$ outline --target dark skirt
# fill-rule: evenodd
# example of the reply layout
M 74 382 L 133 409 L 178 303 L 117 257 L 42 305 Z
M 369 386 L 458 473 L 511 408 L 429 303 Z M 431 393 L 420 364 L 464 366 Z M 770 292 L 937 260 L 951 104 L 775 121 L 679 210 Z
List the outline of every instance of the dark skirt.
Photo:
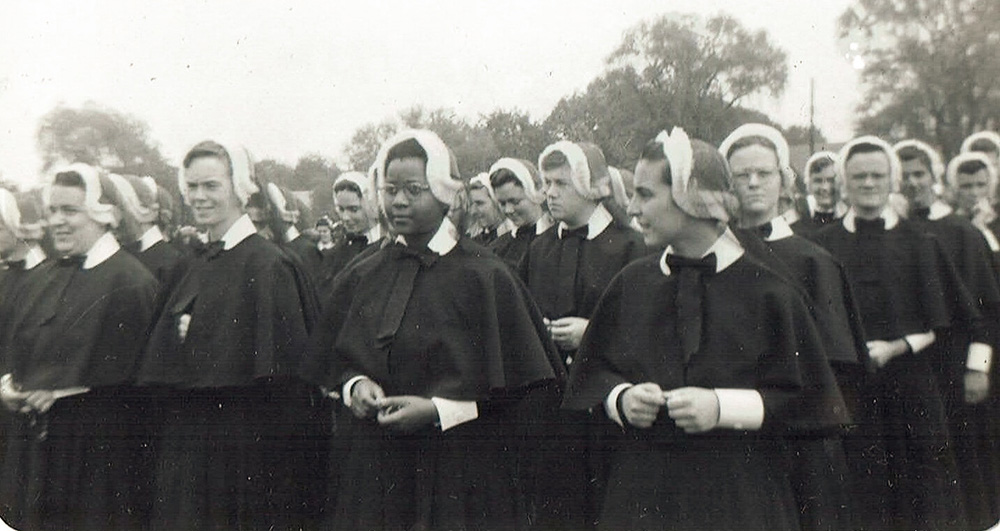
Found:
M 800 515 L 800 525 L 803 530 L 850 531 L 857 529 L 852 519 L 852 489 L 851 476 L 847 463 L 844 444 L 840 436 L 832 436 L 798 437 L 787 441 L 791 466 L 790 479 Z
M 372 421 L 351 419 L 343 434 L 347 451 L 342 464 L 336 508 L 323 529 L 336 530 L 360 529 L 399 530 L 526 530 L 530 525 L 523 486 L 518 473 L 518 443 L 504 424 L 481 418 L 452 428 L 445 432 L 432 427 L 410 435 L 391 434 Z
M 290 530 L 309 529 L 316 524 L 326 493 L 330 419 L 324 398 L 315 390 L 296 382 L 264 382 L 246 387 L 171 391 L 162 395 L 160 402 L 161 431 L 157 445 L 156 488 L 151 529 L 196 531 L 201 530 Z
M 13 527 L 25 530 L 140 530 L 148 515 L 151 478 L 151 461 L 143 391 L 126 387 L 93 389 L 90 393 L 59 399 L 46 414 L 38 415 L 12 414 L 8 416 L 6 452 L 0 472 L 0 490 L 3 502 L 3 519 Z
M 598 528 L 611 531 L 632 530 L 762 530 L 774 531 L 799 529 L 799 520 L 789 478 L 789 463 L 782 442 L 752 435 L 721 432 L 691 437 L 686 442 L 660 443 L 636 440 L 624 443 L 612 458 L 606 495 Z

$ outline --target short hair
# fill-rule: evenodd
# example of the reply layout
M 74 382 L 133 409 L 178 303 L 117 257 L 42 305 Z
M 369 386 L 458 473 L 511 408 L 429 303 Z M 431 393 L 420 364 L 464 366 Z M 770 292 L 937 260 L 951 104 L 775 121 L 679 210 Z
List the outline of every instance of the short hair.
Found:
M 888 154 L 882 146 L 868 142 L 860 142 L 860 143 L 853 145 L 849 150 L 844 158 L 845 165 L 849 159 L 856 155 L 870 153 L 884 153 L 888 159 Z
M 651 140 L 645 144 L 640 155 L 640 159 L 650 162 L 668 161 L 664 150 L 663 143 L 655 140 Z M 672 175 L 669 161 L 664 167 L 661 176 L 662 182 L 668 185 L 672 185 Z
M 86 191 L 86 185 L 83 177 L 80 173 L 70 170 L 72 171 L 65 171 L 57 173 L 54 178 L 53 185 L 67 187 L 75 187 Z
M 969 151 L 989 153 L 996 153 L 1000 152 L 1000 146 L 998 146 L 988 138 L 980 138 L 972 142 L 969 147 Z
M 383 168 L 383 171 L 388 168 L 389 163 L 394 160 L 409 158 L 417 158 L 422 160 L 426 165 L 429 159 L 427 152 L 416 139 L 410 138 L 399 143 L 389 149 L 386 155 L 385 162 L 386 168 Z
M 933 172 L 933 166 L 929 156 L 924 150 L 912 145 L 908 145 L 897 150 L 897 154 L 901 162 L 907 162 L 913 160 L 917 160 L 927 168 L 929 172 Z
M 956 174 L 974 174 L 980 171 L 987 169 L 987 165 L 983 161 L 977 160 L 970 160 L 962 163 L 958 166 Z
M 766 138 L 761 136 L 752 135 L 743 137 L 731 145 L 726 155 L 727 160 L 737 151 L 741 149 L 756 145 L 770 149 L 775 155 L 777 161 L 777 152 L 778 150 L 774 143 Z
M 568 158 L 560 151 L 556 150 L 549 153 L 541 162 L 542 170 L 545 171 L 551 171 L 567 165 L 569 164 Z
M 824 171 L 825 169 L 834 165 L 834 160 L 829 157 L 820 157 L 813 161 L 813 162 L 808 169 L 810 175 L 812 175 Z
M 189 168 L 193 161 L 199 158 L 210 157 L 214 157 L 223 161 L 226 165 L 229 177 L 233 175 L 232 159 L 225 147 L 218 143 L 210 140 L 206 140 L 198 143 L 188 151 L 183 160 L 183 166 L 185 169 Z
M 342 179 L 337 182 L 334 186 L 333 192 L 336 194 L 343 191 L 352 192 L 356 194 L 361 198 L 363 198 L 363 193 L 360 187 L 354 182 L 348 179 Z
M 506 168 L 501 168 L 490 175 L 490 183 L 494 190 L 507 184 L 512 183 L 518 187 L 523 189 L 523 185 L 514 172 Z

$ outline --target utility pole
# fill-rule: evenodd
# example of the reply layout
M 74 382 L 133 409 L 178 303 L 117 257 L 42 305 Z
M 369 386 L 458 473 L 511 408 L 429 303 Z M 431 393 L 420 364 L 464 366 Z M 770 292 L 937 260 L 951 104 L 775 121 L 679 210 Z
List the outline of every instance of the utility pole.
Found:
M 810 79 L 810 96 L 809 119 L 809 155 L 815 153 L 815 143 L 814 139 L 815 135 L 814 112 L 815 90 L 815 81 L 812 76 Z

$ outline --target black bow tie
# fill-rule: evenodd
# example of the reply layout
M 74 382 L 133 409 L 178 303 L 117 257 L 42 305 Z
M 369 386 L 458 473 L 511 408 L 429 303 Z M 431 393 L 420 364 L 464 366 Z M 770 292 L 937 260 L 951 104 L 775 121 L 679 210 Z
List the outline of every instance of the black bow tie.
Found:
M 836 218 L 836 215 L 834 211 L 825 212 L 818 211 L 814 213 L 813 218 L 816 223 L 823 225 L 833 222 Z
M 575 238 L 586 239 L 588 235 L 589 231 L 589 227 L 586 225 L 573 229 L 562 229 L 560 239 Z
M 689 258 L 670 253 L 666 258 L 667 264 L 672 272 L 679 271 L 683 269 L 694 269 L 701 273 L 705 273 L 712 274 L 716 272 L 717 264 L 717 259 L 715 253 L 711 253 L 701 258 Z
M 141 241 L 133 241 L 135 242 L 128 243 L 123 245 L 123 248 L 127 251 L 135 255 L 141 253 Z
M 65 256 L 58 259 L 57 264 L 61 267 L 73 267 L 80 268 L 84 263 L 86 259 L 86 255 L 72 255 L 68 256 Z
M 224 250 L 225 241 L 219 240 L 218 241 L 214 241 L 204 245 L 198 249 L 198 256 L 206 260 L 206 261 L 211 260 L 219 256 Z
M 363 234 L 358 235 L 347 235 L 347 243 L 352 246 L 359 245 L 364 246 L 368 244 L 369 242 L 368 236 Z
M 22 259 L 23 260 L 12 260 L 3 262 L 6 269 L 13 270 L 24 270 L 26 267 L 26 260 Z
M 426 249 L 417 250 L 401 244 L 397 243 L 390 248 L 391 255 L 395 260 L 416 259 L 425 267 L 431 267 L 440 256 Z
M 925 220 L 929 219 L 930 211 L 930 207 L 917 207 L 912 209 L 911 213 L 911 217 L 915 219 L 921 219 Z
M 885 230 L 885 222 L 884 218 L 878 217 L 880 218 L 870 219 L 855 218 L 855 225 L 858 232 L 880 232 Z
M 767 222 L 754 228 L 753 230 L 760 238 L 765 240 L 769 238 L 773 231 L 773 227 L 771 222 Z

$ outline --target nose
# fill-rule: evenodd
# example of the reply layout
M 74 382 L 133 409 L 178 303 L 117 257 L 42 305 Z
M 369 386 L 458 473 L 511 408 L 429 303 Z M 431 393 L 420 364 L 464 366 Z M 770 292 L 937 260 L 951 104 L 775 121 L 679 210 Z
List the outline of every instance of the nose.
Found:
M 629 217 L 637 217 L 641 214 L 638 206 L 636 197 L 634 196 L 632 197 L 627 205 L 626 212 Z
M 761 181 L 759 172 L 755 171 L 749 173 L 748 185 L 754 188 L 760 186 Z
M 405 194 L 402 188 L 397 190 L 395 194 L 388 197 L 390 204 L 395 207 L 403 207 L 408 206 L 409 202 L 406 193 Z

